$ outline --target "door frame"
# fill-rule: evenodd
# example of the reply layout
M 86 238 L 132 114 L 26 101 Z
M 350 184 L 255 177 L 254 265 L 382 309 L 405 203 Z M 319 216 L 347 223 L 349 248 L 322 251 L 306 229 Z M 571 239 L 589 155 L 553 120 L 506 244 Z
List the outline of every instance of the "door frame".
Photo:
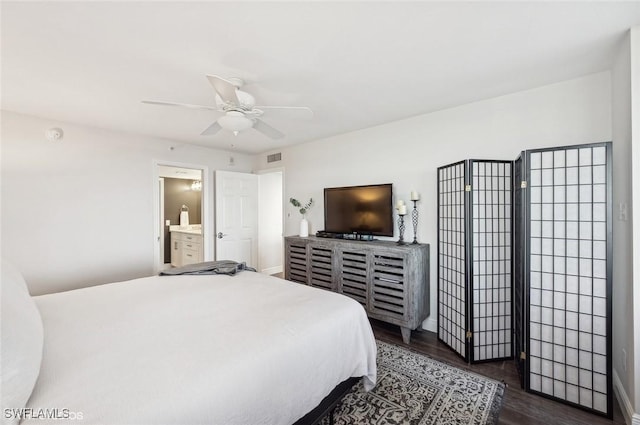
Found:
M 281 178 L 282 192 L 282 214 L 280 218 L 281 232 L 282 230 L 281 238 L 282 262 L 278 270 L 268 270 L 277 273 L 284 273 L 284 235 L 286 222 L 285 222 L 287 202 L 285 195 L 285 168 L 281 166 L 281 167 L 266 168 L 254 171 L 254 174 L 257 174 L 259 178 L 259 191 L 261 190 L 260 185 L 260 179 L 262 175 L 273 173 L 281 173 L 282 179 Z M 262 270 L 260 251 L 260 236 L 258 242 L 258 252 L 259 266 Z M 258 211 L 260 211 L 262 207 L 260 203 L 260 192 L 258 195 Z
M 165 186 L 164 177 L 158 177 L 158 186 L 157 195 L 159 199 L 158 204 L 159 211 L 158 212 L 159 224 L 158 222 L 156 226 L 159 236 L 158 243 L 158 264 L 160 268 L 164 268 L 165 260 L 165 249 L 161 249 L 161 247 L 164 248 L 166 242 L 165 239 L 165 234 L 164 230 L 165 224 L 164 204 L 165 204 L 164 198 L 164 194 Z
M 161 160 L 152 160 L 153 203 L 153 218 L 152 222 L 153 228 L 153 270 L 154 274 L 159 273 L 163 267 L 160 249 L 160 244 L 161 238 L 160 229 L 163 228 L 160 216 L 159 166 L 164 166 L 195 169 L 201 171 L 202 183 L 202 208 L 201 214 L 202 220 L 203 252 L 203 257 L 204 261 L 209 261 L 213 259 L 213 227 L 212 201 L 213 185 L 208 166 L 200 164 L 189 163 Z

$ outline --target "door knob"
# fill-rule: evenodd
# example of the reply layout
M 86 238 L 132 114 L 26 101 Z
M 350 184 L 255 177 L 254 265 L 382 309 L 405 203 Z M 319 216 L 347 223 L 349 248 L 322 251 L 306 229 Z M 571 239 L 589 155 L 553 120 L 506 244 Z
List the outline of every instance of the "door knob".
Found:
M 217 236 L 220 240 L 221 239 L 225 236 L 229 236 L 226 234 L 221 233 L 223 232 L 218 232 Z

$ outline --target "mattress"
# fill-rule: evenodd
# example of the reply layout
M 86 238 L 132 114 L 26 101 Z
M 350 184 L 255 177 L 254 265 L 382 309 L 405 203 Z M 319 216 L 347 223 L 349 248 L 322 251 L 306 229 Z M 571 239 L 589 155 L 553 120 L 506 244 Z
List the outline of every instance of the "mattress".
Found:
M 291 424 L 311 410 L 340 382 L 350 377 L 362 377 L 366 388 L 374 387 L 376 378 L 376 350 L 375 339 L 363 308 L 356 302 L 344 296 L 252 272 L 243 272 L 235 276 L 157 276 L 35 297 L 44 325 L 44 355 L 38 380 L 26 408 L 57 413 L 56 423 L 133 424 Z M 30 417 L 23 424 L 41 424 L 42 420 Z

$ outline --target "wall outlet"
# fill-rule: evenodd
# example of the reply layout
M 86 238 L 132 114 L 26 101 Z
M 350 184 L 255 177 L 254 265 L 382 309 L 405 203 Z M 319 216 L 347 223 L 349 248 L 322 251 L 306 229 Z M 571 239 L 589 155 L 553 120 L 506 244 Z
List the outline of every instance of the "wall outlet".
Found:
M 618 220 L 621 221 L 627 221 L 627 213 L 628 209 L 627 207 L 627 203 L 621 202 L 618 206 Z
M 166 226 L 170 226 L 171 225 L 171 221 L 169 220 L 165 220 L 165 224 Z

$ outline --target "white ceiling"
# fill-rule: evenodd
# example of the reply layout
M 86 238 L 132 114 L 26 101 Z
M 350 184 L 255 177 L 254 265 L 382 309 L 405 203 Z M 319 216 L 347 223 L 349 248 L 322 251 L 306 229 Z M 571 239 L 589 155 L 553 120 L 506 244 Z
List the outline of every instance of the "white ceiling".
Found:
M 365 128 L 436 110 L 556 82 L 608 69 L 625 30 L 640 23 L 640 2 L 299 2 L 1 2 L 1 109 L 70 122 L 249 153 L 255 153 Z M 161 100 L 214 106 L 214 94 L 205 74 L 245 78 L 244 90 L 254 95 L 258 104 L 311 106 L 315 114 L 312 119 L 299 119 L 284 112 L 266 111 L 263 120 L 288 135 L 276 142 L 251 129 L 235 137 L 224 130 L 213 136 L 198 135 L 218 117 L 216 112 L 141 104 L 141 100 Z

